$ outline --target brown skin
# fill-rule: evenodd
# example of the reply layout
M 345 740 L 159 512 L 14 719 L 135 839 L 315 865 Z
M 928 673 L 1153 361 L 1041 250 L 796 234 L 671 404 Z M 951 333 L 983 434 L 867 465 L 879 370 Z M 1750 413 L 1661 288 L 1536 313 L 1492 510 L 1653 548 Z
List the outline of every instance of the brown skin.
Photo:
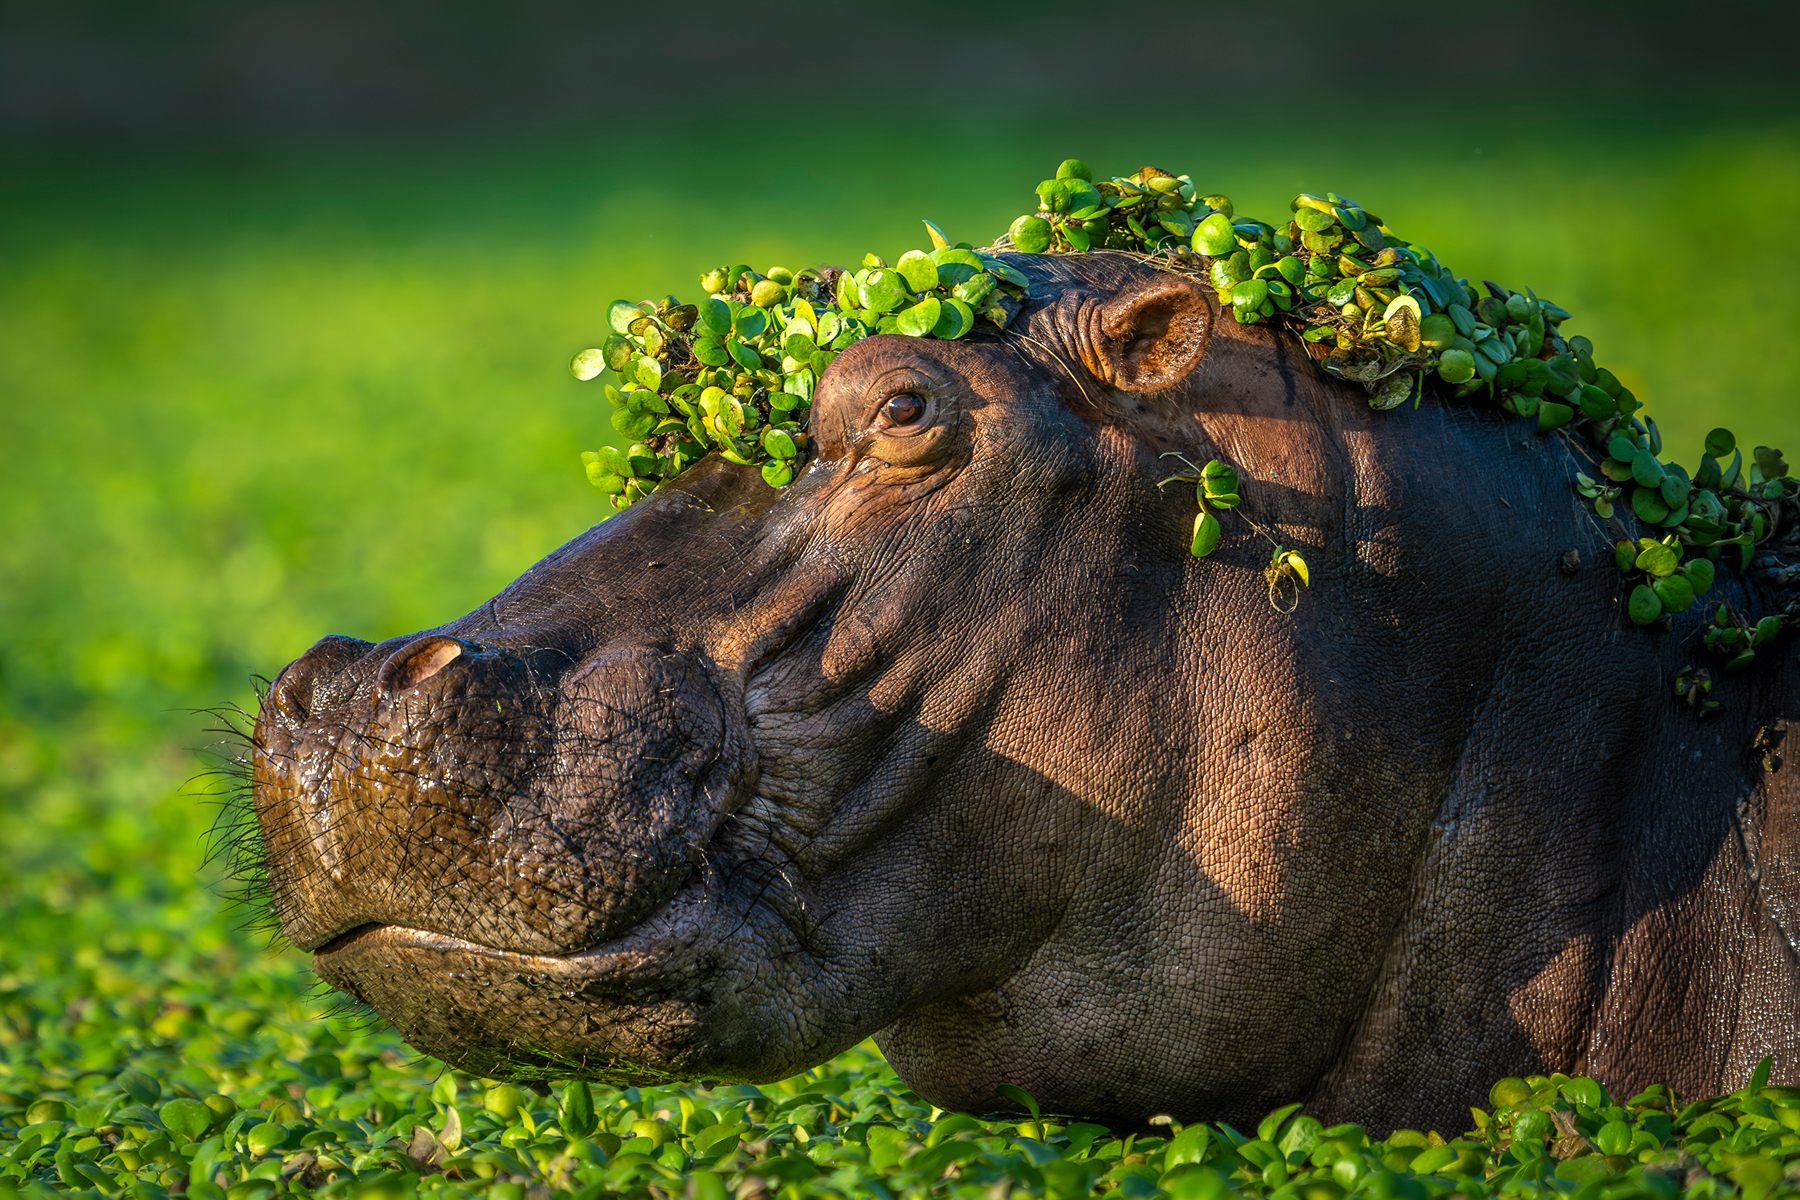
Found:
M 1379 415 L 1284 336 L 1222 320 L 1209 292 L 1109 254 L 1021 262 L 1040 296 L 1006 337 L 959 343 L 877 336 L 847 350 L 824 376 L 815 404 L 816 459 L 791 487 L 771 492 L 749 471 L 709 461 L 556 552 L 480 610 L 428 634 L 369 644 L 329 638 L 282 672 L 258 719 L 254 787 L 277 916 L 327 980 L 369 1002 L 416 1046 L 475 1071 L 531 1077 L 776 1079 L 871 1036 L 920 1095 L 945 1106 L 993 1109 L 999 1082 L 1019 1083 L 1051 1110 L 1129 1121 L 1153 1114 L 1240 1120 L 1296 1097 L 1326 1118 L 1457 1127 L 1495 1077 L 1546 1069 L 1593 1073 L 1618 1089 L 1665 1080 L 1687 1095 L 1736 1087 L 1765 1053 L 1779 1078 L 1800 1081 L 1800 784 L 1751 748 L 1759 728 L 1787 731 L 1800 711 L 1797 672 L 1760 667 L 1720 687 L 1725 714 L 1700 724 L 1675 703 L 1668 680 L 1696 652 L 1699 607 L 1660 637 L 1624 626 L 1608 530 L 1572 494 L 1573 451 L 1488 411 L 1446 402 Z M 1192 492 L 1158 488 L 1173 450 L 1238 466 L 1246 502 L 1211 558 L 1186 554 Z M 1272 548 L 1249 525 L 1306 554 L 1313 581 L 1292 616 L 1272 607 L 1263 573 Z M 1723 592 L 1751 609 L 1770 603 L 1726 575 Z

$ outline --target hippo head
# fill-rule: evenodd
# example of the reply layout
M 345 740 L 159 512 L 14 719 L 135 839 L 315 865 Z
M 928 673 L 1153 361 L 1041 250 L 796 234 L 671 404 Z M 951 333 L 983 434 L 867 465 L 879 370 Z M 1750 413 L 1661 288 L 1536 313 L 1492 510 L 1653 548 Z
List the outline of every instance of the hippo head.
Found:
M 1438 793 L 1396 782 L 1378 743 L 1342 741 L 1366 713 L 1333 701 L 1358 661 L 1413 654 L 1408 633 L 1374 624 L 1345 645 L 1345 664 L 1309 658 L 1342 543 L 1348 451 L 1368 408 L 1311 368 L 1296 340 L 1219 319 L 1216 298 L 1186 277 L 1098 254 L 1009 260 L 1032 276 L 1034 298 L 1009 331 L 955 342 L 875 335 L 843 351 L 820 381 L 813 409 L 814 458 L 790 486 L 773 491 L 752 470 L 709 459 L 553 553 L 469 616 L 380 644 L 328 636 L 279 674 L 255 723 L 254 796 L 275 916 L 327 982 L 371 1005 L 417 1047 L 480 1074 L 524 1078 L 772 1080 L 874 1035 L 912 1086 L 938 1103 L 983 1108 L 1009 1079 L 1066 1111 L 1144 1115 L 1170 1108 L 1170 1075 L 1193 1111 L 1240 1111 L 1316 1079 L 1372 982 Z M 1218 554 L 1191 558 L 1192 492 L 1155 486 L 1175 470 L 1167 451 L 1237 463 L 1247 495 Z M 1313 558 L 1314 589 L 1293 617 L 1272 606 L 1264 572 L 1277 541 Z M 1355 702 L 1399 705 L 1405 681 L 1380 679 Z M 1421 734 L 1426 765 L 1454 755 L 1453 742 Z M 1381 505 L 1379 471 L 1358 502 Z M 1128 1063 L 1095 1078 L 1096 1055 Z M 1381 548 L 1357 566 L 1382 574 Z

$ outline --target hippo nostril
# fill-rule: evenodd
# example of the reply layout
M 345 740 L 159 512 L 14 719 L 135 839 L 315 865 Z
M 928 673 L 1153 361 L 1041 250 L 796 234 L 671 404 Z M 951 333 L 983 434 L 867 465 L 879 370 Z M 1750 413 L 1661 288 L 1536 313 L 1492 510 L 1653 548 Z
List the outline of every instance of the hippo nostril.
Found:
M 263 705 L 293 726 L 307 720 L 312 710 L 319 705 L 321 689 L 329 694 L 332 682 L 350 664 L 370 648 L 371 644 L 362 640 L 334 634 L 323 638 L 281 672 L 269 690 Z
M 385 693 L 392 695 L 412 688 L 437 674 L 466 651 L 465 645 L 457 639 L 434 634 L 417 640 L 399 648 L 383 663 L 378 676 L 379 685 Z

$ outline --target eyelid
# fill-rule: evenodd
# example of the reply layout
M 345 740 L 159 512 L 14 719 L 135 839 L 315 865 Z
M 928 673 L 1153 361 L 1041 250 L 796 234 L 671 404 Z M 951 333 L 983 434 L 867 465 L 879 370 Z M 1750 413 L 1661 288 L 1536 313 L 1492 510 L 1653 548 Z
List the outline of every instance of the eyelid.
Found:
M 907 369 L 888 373 L 873 381 L 868 391 L 869 401 L 865 426 L 872 429 L 885 429 L 882 420 L 887 403 L 895 396 L 906 393 L 916 394 L 925 403 L 927 414 L 934 410 L 936 388 L 933 381 L 917 370 Z M 922 425 L 930 422 L 922 420 L 914 424 Z
M 901 388 L 897 390 L 883 393 L 883 397 L 868 428 L 872 433 L 889 438 L 900 438 L 911 437 L 929 430 L 935 425 L 937 416 L 937 399 L 935 393 L 927 389 Z M 893 424 L 886 419 L 886 404 L 895 396 L 909 393 L 917 395 L 923 406 L 919 417 L 904 425 Z

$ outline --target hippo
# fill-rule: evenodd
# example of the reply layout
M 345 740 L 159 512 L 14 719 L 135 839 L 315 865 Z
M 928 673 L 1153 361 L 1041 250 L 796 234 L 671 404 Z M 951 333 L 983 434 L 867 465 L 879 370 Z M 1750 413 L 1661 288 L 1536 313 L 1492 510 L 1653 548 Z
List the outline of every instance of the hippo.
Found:
M 954 342 L 880 334 L 848 347 L 819 380 L 809 464 L 781 490 L 715 455 L 561 547 L 472 614 L 379 644 L 329 635 L 279 673 L 253 731 L 253 806 L 274 917 L 326 982 L 372 1007 L 412 1045 L 468 1071 L 512 1080 L 771 1081 L 872 1038 L 917 1095 L 946 1109 L 1002 1110 L 999 1084 L 1022 1087 L 1047 1110 L 1110 1122 L 1248 1118 L 1295 1099 L 1326 1120 L 1458 1129 L 1497 1077 L 1554 1071 L 1591 1075 L 1621 1094 L 1660 1081 L 1688 1096 L 1738 1087 L 1767 1056 L 1775 1079 L 1800 1083 L 1800 774 L 1780 762 L 1800 707 L 1790 645 L 1718 680 L 1719 712 L 1703 720 L 1670 681 L 1705 658 L 1698 634 L 1712 601 L 1649 633 L 1628 623 L 1611 542 L 1634 534 L 1629 513 L 1602 522 L 1572 489 L 1583 451 L 1490 408 L 1430 395 L 1420 406 L 1373 412 L 1362 390 L 1322 372 L 1292 331 L 1228 321 L 1209 286 L 1120 253 L 1005 256 L 1033 285 L 1014 324 Z M 1187 552 L 1193 501 L 1159 488 L 1174 454 L 1235 464 L 1244 499 L 1210 558 Z M 1270 543 L 1301 551 L 1311 574 L 1297 605 L 1270 602 Z M 1789 604 L 1776 582 L 1721 570 L 1718 594 L 1747 611 Z

